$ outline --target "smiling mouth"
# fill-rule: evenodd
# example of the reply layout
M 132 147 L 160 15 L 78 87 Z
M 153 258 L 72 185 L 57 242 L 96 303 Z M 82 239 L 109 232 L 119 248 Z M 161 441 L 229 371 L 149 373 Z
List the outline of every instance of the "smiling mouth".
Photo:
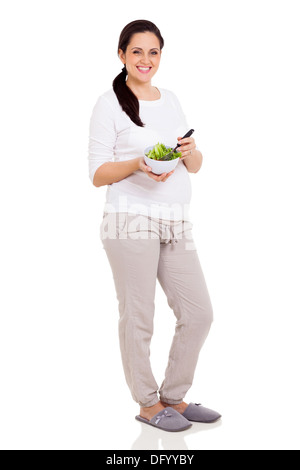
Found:
M 138 68 L 139 72 L 144 73 L 144 74 L 149 73 L 152 68 L 153 67 L 147 67 L 137 66 L 137 70 Z

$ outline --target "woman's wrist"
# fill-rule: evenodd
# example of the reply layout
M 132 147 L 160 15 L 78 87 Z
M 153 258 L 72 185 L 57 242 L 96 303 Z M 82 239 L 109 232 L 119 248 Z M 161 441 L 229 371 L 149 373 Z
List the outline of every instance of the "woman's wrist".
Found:
M 203 159 L 202 153 L 199 150 L 193 149 L 188 157 L 184 158 L 183 161 L 189 173 L 197 173 L 200 169 L 202 165 Z
M 141 162 L 145 161 L 144 160 L 144 158 L 142 157 L 138 157 L 134 159 L 135 165 L 135 169 L 134 171 L 140 170 L 141 168 Z

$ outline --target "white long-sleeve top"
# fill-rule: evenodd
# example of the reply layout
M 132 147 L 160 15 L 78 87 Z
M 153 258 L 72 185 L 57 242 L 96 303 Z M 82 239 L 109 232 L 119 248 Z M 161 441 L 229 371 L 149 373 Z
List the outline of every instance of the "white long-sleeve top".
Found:
M 133 123 L 121 107 L 112 88 L 99 97 L 94 107 L 90 121 L 89 150 L 88 158 L 89 166 L 89 176 L 92 182 L 97 169 L 106 162 L 115 161 L 124 161 L 143 156 L 146 148 L 159 142 L 171 147 L 175 146 L 177 142 L 177 137 L 184 135 L 189 129 L 186 119 L 176 95 L 171 91 L 159 88 L 160 94 L 160 99 L 153 101 L 147 101 L 139 100 L 140 112 L 140 118 L 146 127 L 140 127 Z M 108 185 L 104 212 L 125 212 L 148 215 L 152 217 L 173 220 L 189 220 L 189 205 L 191 197 L 191 185 L 190 176 L 183 162 L 179 161 L 174 172 L 166 182 L 157 182 L 142 171 L 138 170 L 121 181 Z

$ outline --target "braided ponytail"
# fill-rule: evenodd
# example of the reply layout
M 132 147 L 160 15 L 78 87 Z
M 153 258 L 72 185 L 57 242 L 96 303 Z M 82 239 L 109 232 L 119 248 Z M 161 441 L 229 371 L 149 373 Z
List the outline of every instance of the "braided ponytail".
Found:
M 136 96 L 126 84 L 126 80 L 127 72 L 126 66 L 124 66 L 121 73 L 114 79 L 113 83 L 113 87 L 114 91 L 123 110 L 130 118 L 135 124 L 141 127 L 144 127 L 144 125 L 140 118 L 139 113 L 139 102 Z

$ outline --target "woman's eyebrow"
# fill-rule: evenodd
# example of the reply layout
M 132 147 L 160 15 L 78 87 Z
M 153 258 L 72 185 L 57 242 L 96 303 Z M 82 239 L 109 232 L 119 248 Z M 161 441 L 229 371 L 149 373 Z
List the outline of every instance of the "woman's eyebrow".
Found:
M 134 47 L 130 50 L 136 49 L 143 50 L 142 48 L 138 47 Z M 159 48 L 152 48 L 149 50 L 159 50 Z

